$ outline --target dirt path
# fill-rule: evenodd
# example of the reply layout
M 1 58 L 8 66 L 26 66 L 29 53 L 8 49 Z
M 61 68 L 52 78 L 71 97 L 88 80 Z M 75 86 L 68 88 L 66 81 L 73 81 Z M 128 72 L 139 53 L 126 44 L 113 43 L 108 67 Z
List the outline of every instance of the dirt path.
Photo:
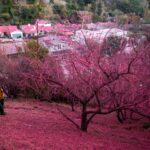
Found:
M 57 110 L 54 104 L 50 104 L 46 102 L 42 102 L 30 100 L 26 101 L 7 101 L 5 110 L 7 114 L 4 116 L 0 116 L 0 150 L 150 150 L 150 131 L 142 129 L 142 124 L 136 122 L 129 124 L 126 123 L 122 125 L 118 123 L 113 115 L 107 116 L 98 116 L 92 123 L 89 128 L 88 134 L 81 132 L 77 129 L 69 122 L 65 120 L 62 116 Z M 70 113 L 70 109 L 64 106 L 60 109 L 64 109 L 66 113 L 70 116 L 74 116 L 75 121 L 79 123 L 79 113 Z

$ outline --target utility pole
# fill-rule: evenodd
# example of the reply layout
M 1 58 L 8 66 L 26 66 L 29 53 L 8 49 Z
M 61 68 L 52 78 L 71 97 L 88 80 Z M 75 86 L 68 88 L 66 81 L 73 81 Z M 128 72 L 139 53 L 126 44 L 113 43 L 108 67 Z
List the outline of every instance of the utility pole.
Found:
M 39 20 L 37 18 L 36 24 L 37 36 L 36 35 L 37 40 L 36 38 L 37 42 L 37 60 L 38 58 L 39 46 L 39 35 L 38 37 L 39 33 L 39 25 L 38 27 Z

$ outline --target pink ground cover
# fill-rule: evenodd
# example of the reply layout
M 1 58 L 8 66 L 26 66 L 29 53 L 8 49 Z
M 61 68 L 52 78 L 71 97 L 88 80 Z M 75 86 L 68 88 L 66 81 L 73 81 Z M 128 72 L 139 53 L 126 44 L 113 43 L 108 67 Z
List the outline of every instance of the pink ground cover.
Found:
M 4 116 L 0 116 L 0 150 L 150 150 L 150 130 L 146 130 L 142 128 L 143 122 L 148 120 L 142 120 L 138 122 L 127 122 L 123 124 L 118 123 L 114 114 L 103 116 L 97 116 L 92 122 L 89 127 L 88 133 L 84 133 L 75 128 L 75 127 L 62 116 L 56 108 L 56 105 L 47 102 L 43 102 L 32 100 L 22 100 L 6 101 L 5 106 L 5 112 L 8 113 Z M 70 107 L 63 105 L 59 107 L 69 116 L 73 116 L 75 122 L 80 122 L 80 115 L 78 110 L 75 112 L 71 112 Z

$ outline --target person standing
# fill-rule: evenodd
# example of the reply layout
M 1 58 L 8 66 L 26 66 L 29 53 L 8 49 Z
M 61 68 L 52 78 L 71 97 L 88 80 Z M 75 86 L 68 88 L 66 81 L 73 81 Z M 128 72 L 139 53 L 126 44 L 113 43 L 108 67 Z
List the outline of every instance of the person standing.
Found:
M 2 87 L 0 87 L 0 115 L 5 115 L 4 108 L 4 92 Z

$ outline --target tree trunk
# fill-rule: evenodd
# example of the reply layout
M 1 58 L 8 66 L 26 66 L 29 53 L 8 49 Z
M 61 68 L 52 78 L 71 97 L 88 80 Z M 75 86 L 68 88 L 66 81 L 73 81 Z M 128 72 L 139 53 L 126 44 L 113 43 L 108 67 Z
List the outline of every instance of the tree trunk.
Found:
M 82 104 L 82 109 L 81 122 L 81 129 L 82 131 L 87 132 L 88 123 L 87 120 L 86 105 L 87 104 Z
M 119 122 L 122 123 L 124 122 L 125 118 L 124 114 L 125 115 L 123 112 L 123 110 L 118 110 L 117 113 L 117 117 Z
M 71 106 L 73 113 L 75 111 L 74 106 L 75 102 L 74 104 L 74 100 L 71 100 Z

